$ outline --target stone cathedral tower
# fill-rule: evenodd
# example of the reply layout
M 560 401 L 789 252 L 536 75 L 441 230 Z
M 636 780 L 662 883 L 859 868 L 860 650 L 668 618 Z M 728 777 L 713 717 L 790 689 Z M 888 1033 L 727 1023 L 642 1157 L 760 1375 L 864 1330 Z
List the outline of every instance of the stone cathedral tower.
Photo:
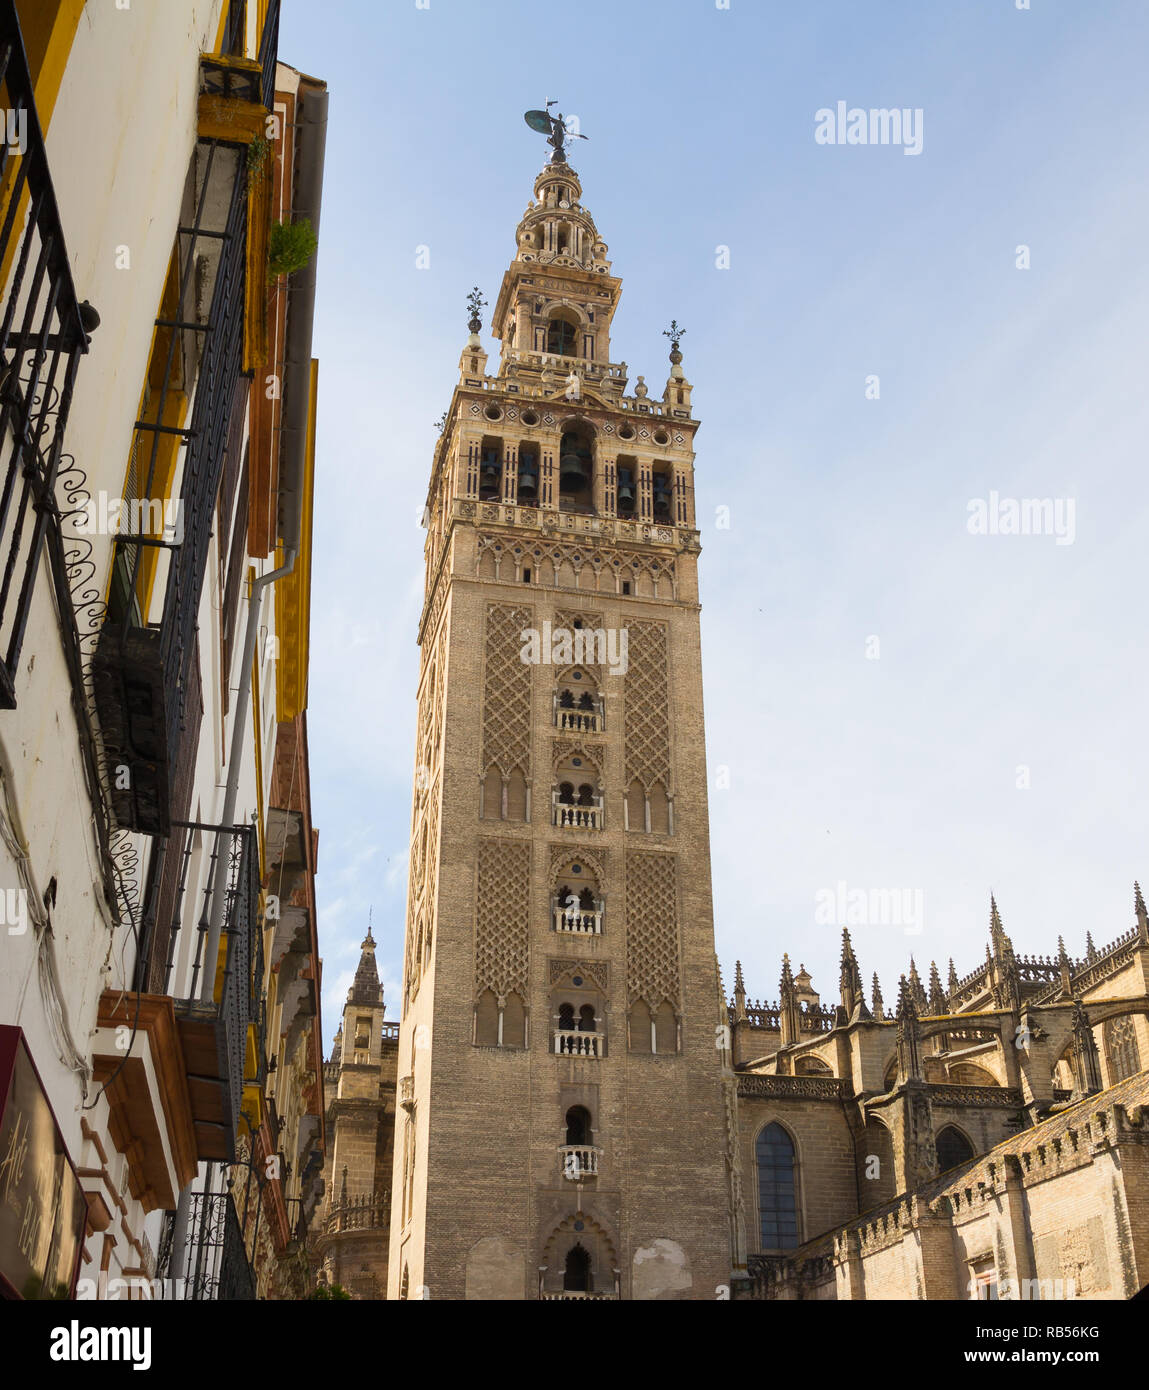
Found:
M 492 333 L 503 343 L 496 371 L 489 375 L 476 294 L 457 384 L 435 453 L 427 501 L 426 588 L 420 627 L 421 664 L 389 1274 L 390 1298 L 719 1298 L 727 1296 L 739 1193 L 725 1026 L 713 943 L 693 483 L 695 422 L 675 331 L 665 391 L 658 397 L 611 357 L 610 329 L 621 288 L 560 143 L 535 185 L 493 313 Z

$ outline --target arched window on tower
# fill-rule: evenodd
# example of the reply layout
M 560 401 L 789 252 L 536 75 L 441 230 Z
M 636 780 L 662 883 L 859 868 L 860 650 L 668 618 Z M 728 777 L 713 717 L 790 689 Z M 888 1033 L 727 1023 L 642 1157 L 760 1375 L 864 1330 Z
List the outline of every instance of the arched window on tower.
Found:
M 945 1172 L 952 1168 L 969 1161 L 975 1157 L 973 1146 L 968 1138 L 962 1131 L 951 1125 L 942 1129 L 936 1139 L 936 1149 L 939 1172 Z
M 574 1292 L 591 1292 L 590 1255 L 581 1244 L 576 1244 L 567 1252 L 564 1269 L 563 1290 Z
M 589 1111 L 581 1105 L 576 1105 L 569 1108 L 565 1115 L 566 1129 L 565 1145 L 570 1146 L 583 1146 L 591 1144 L 591 1119 Z
M 563 356 L 575 356 L 577 328 L 575 323 L 560 315 L 550 318 L 547 328 L 547 354 Z
M 519 446 L 518 461 L 517 497 L 519 502 L 528 505 L 538 501 L 539 462 L 539 451 L 537 446 L 532 444 L 523 444 Z
M 792 1249 L 798 1246 L 797 1174 L 793 1141 L 783 1126 L 775 1122 L 768 1125 L 759 1134 L 756 1146 L 758 1182 L 761 1250 L 766 1251 Z
M 480 450 L 479 477 L 479 497 L 481 501 L 492 501 L 500 499 L 502 486 L 502 440 L 486 436 L 482 442 Z
M 576 425 L 563 433 L 559 451 L 559 510 L 591 514 L 594 510 L 593 483 L 593 453 L 591 432 L 584 426 Z

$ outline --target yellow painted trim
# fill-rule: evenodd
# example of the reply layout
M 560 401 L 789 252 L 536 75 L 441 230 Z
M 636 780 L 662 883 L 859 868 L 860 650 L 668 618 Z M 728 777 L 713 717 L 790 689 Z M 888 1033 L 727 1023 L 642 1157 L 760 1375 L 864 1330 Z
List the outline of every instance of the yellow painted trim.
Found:
M 170 497 L 182 438 L 175 435 L 160 435 L 151 496 L 166 502 Z M 153 324 L 151 344 L 135 419 L 156 420 L 157 406 L 148 402 L 149 386 L 153 373 L 161 370 L 166 359 L 168 343 L 167 335 L 176 330 L 161 330 Z M 159 568 L 160 552 L 152 547 L 146 547 L 142 556 L 137 576 L 136 598 L 146 621 Z M 177 251 L 173 249 L 156 317 L 176 317 L 179 269 Z M 190 403 L 187 394 L 178 387 L 170 387 L 162 424 L 178 428 L 185 424 Z M 149 432 L 133 430 L 130 449 L 134 449 L 138 438 L 143 457 L 140 462 L 145 471 L 152 445 Z M 128 484 L 132 469 L 132 458 L 129 452 L 121 494 L 125 499 L 135 495 L 146 480 L 146 472 L 135 480 L 137 486 L 129 488 Z M 110 566 L 106 583 L 105 600 L 110 595 L 114 567 Z M 162 535 L 162 526 L 147 533 L 158 539 Z
M 83 0 L 16 0 L 16 8 L 33 87 L 36 110 L 42 132 L 47 133 L 84 6 Z M 0 223 L 6 218 L 12 190 L 21 167 L 22 155 L 10 159 L 0 184 Z M 17 234 L 12 239 L 0 266 L 0 285 L 7 284 L 21 238 Z M 23 227 L 30 199 L 30 190 L 25 186 L 20 198 L 13 227 Z M 6 84 L 0 82 L 0 107 L 7 109 L 11 107 Z
M 252 712 L 256 777 L 257 810 L 256 827 L 261 882 L 265 869 L 265 818 L 262 734 L 262 692 L 259 677 L 261 664 L 258 641 L 252 660 Z M 254 567 L 249 567 L 249 577 L 254 580 L 255 572 Z M 249 579 L 249 596 L 251 591 Z
M 293 572 L 276 583 L 276 630 L 279 638 L 276 691 L 278 722 L 288 722 L 307 709 L 308 690 L 311 580 L 318 385 L 318 359 L 311 359 L 302 513 L 299 551 Z
M 37 110 L 42 130 L 47 131 L 84 7 L 84 0 L 16 0 L 16 7 L 33 83 Z
M 215 42 L 212 56 L 221 54 L 231 6 L 231 0 L 225 0 L 222 8 Z
M 246 145 L 265 134 L 268 109 L 261 104 L 210 93 L 199 94 L 197 106 L 197 129 L 199 138 Z
M 248 209 L 245 290 L 244 351 L 244 370 L 249 372 L 266 365 L 268 353 L 268 248 L 270 229 L 272 185 L 274 162 L 270 146 L 262 170 L 248 178 Z

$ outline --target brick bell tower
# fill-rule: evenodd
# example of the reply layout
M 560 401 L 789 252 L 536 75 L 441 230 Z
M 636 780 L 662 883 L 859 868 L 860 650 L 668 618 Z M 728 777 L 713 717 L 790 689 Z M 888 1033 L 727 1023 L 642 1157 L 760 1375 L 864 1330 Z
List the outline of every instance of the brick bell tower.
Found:
M 725 1024 L 713 942 L 694 507 L 691 393 L 673 324 L 670 374 L 659 397 L 612 359 L 609 330 L 622 288 L 565 154 L 560 117 L 553 157 L 537 178 L 493 312 L 492 332 L 502 345 L 495 375 L 488 374 L 476 290 L 458 379 L 435 452 L 427 500 L 426 591 L 419 631 L 421 656 L 388 1297 L 505 1299 L 727 1297 L 739 1185 Z

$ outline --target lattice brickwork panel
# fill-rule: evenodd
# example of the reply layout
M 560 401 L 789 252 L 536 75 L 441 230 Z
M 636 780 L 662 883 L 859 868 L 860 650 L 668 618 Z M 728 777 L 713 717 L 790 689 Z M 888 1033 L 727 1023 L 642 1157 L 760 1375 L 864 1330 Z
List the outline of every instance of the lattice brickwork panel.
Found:
M 475 997 L 488 987 L 501 997 L 515 991 L 526 1001 L 529 958 L 530 860 L 531 848 L 528 842 L 488 838 L 479 841 L 478 886 L 475 947 Z
M 435 637 L 428 637 L 424 647 L 424 659 L 427 665 L 421 689 L 417 718 L 417 747 L 413 804 L 405 958 L 405 979 L 407 998 L 411 997 L 417 988 L 423 968 L 430 955 L 435 894 L 437 888 L 438 844 L 442 741 L 445 704 L 447 624 L 443 623 Z
M 628 627 L 628 667 L 625 679 L 625 757 L 627 786 L 636 778 L 648 789 L 659 780 L 667 792 L 671 791 L 670 766 L 668 652 L 667 628 L 663 623 L 629 622 Z
M 641 996 L 653 1010 L 665 999 L 677 1007 L 680 1003 L 680 976 L 677 917 L 676 856 L 633 851 L 626 858 L 627 992 L 628 1005 Z
M 490 604 L 487 610 L 483 704 L 481 775 L 495 764 L 505 777 L 517 767 L 526 779 L 530 779 L 530 702 L 532 666 L 520 660 L 523 644 L 520 633 L 533 625 L 533 612 L 529 608 Z

